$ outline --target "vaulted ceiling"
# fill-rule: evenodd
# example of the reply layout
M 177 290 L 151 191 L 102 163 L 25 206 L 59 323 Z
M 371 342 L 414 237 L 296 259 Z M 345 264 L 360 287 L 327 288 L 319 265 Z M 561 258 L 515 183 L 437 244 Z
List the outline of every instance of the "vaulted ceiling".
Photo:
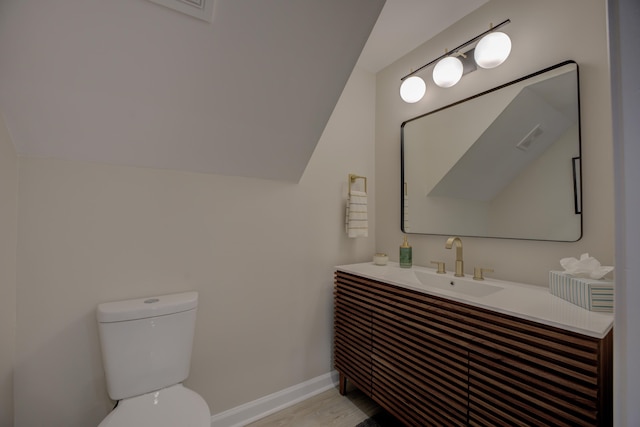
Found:
M 302 174 L 350 74 L 359 57 L 384 4 L 384 0 L 215 0 L 211 22 L 206 22 L 146 0 L 87 1 L 83 0 L 3 0 L 0 4 L 0 107 L 19 155 L 48 157 L 282 180 L 298 181 Z M 445 28 L 444 21 L 454 22 L 486 0 L 388 0 L 388 10 L 410 3 L 431 4 L 433 11 L 431 33 L 422 31 L 412 47 L 406 42 L 392 53 L 399 56 Z M 371 46 L 366 67 L 374 72 L 391 62 L 387 54 Z M 391 44 L 388 19 L 386 36 L 378 36 L 378 47 Z

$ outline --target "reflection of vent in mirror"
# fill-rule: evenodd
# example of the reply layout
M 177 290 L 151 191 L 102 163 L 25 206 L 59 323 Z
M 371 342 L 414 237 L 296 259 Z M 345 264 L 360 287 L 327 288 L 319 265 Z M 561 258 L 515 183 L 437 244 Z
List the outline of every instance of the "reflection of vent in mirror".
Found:
M 204 7 L 204 0 L 182 0 L 183 2 L 197 7 L 201 9 Z
M 207 21 L 211 21 L 214 0 L 150 0 L 150 1 L 197 18 Z
M 517 148 L 523 151 L 527 151 L 532 143 L 536 138 L 538 136 L 543 132 L 541 128 L 539 123 L 516 145 L 516 149 Z

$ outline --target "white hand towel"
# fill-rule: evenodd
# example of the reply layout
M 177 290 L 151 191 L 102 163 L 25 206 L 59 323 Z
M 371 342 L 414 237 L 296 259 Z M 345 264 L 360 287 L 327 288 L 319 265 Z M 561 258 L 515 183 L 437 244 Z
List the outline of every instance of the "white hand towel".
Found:
M 368 237 L 367 199 L 367 193 L 360 191 L 351 191 L 347 202 L 346 215 L 346 223 L 345 221 L 347 235 L 351 238 L 362 237 Z

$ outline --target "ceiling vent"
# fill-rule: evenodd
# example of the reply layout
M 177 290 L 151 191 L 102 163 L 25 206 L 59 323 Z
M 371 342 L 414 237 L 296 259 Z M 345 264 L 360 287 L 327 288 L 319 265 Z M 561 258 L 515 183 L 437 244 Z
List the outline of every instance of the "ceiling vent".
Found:
M 517 148 L 523 151 L 527 151 L 532 143 L 538 136 L 542 134 L 541 124 L 537 124 L 520 142 L 516 144 L 516 148 Z
M 214 0 L 149 0 L 155 3 L 203 20 L 211 23 L 212 16 L 213 4 Z

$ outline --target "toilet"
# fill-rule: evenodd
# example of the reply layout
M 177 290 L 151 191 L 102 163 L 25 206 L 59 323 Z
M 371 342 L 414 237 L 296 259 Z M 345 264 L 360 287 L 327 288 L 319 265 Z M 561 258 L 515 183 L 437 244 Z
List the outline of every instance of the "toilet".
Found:
M 198 299 L 197 291 L 98 304 L 97 316 L 104 368 L 109 396 L 119 403 L 97 427 L 211 427 L 211 419 L 209 407 L 202 397 L 181 384 L 189 374 Z

